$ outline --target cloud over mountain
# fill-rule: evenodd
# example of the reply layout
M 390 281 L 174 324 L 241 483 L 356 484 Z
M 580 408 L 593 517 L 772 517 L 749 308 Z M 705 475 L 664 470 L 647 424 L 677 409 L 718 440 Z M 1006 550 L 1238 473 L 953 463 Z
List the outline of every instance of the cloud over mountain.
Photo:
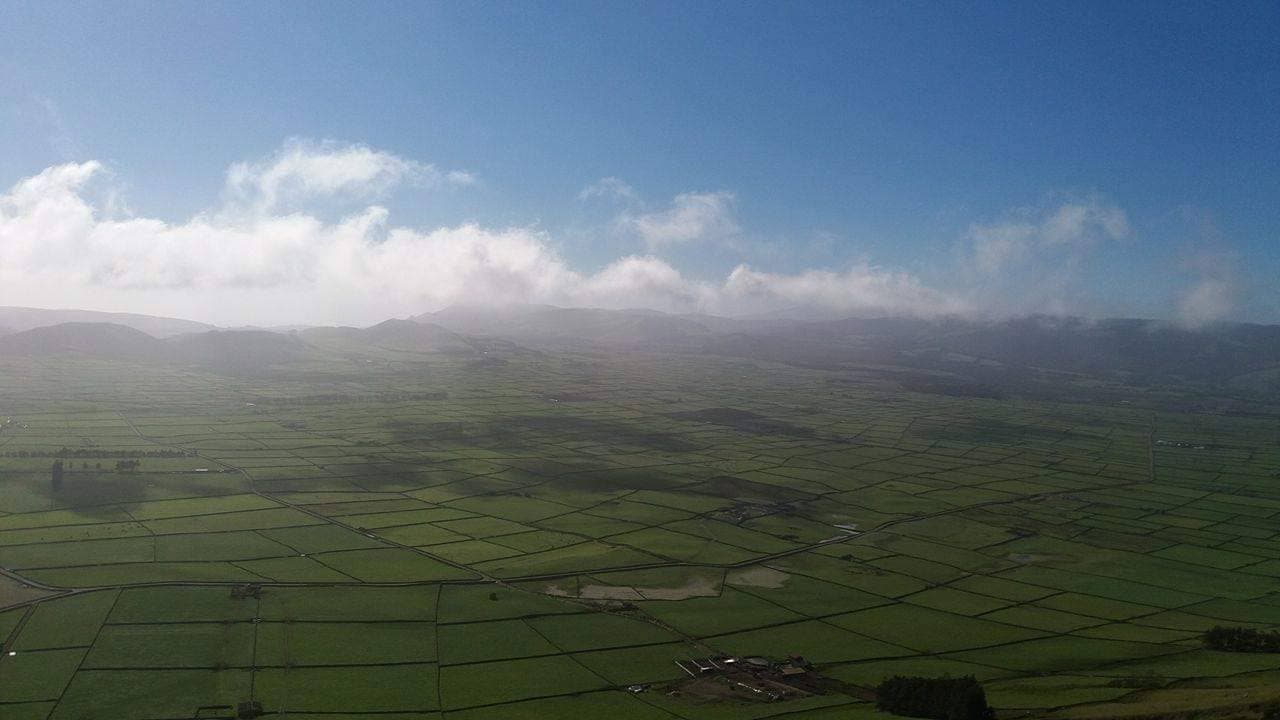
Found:
M 1060 314 L 1080 311 L 1078 285 L 1088 265 L 1103 246 L 1125 240 L 1131 236 L 1130 222 L 1124 210 L 1097 197 L 1068 199 L 1055 205 L 1017 210 L 994 222 L 972 224 L 965 235 L 960 264 L 968 275 L 970 303 L 998 313 L 1037 312 Z
M 1073 262 L 1099 243 L 1126 238 L 1130 233 L 1128 218 L 1122 209 L 1093 198 L 1083 201 L 1068 201 L 1048 210 L 1035 211 L 1023 210 L 1002 221 L 986 224 L 974 224 L 969 228 L 968 239 L 972 245 L 972 262 L 981 273 L 993 275 L 1021 262 L 1065 257 Z

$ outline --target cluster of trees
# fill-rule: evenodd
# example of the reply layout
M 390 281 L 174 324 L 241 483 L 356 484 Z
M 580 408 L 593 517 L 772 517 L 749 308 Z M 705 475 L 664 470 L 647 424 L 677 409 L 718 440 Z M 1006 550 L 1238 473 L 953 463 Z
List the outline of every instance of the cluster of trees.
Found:
M 113 450 L 94 448 L 73 448 L 64 447 L 55 451 L 31 450 L 6 451 L 3 456 L 13 458 L 51 458 L 70 459 L 93 458 L 164 458 L 191 457 L 197 454 L 193 451 L 168 449 L 152 450 Z
M 1280 631 L 1265 631 L 1242 627 L 1215 626 L 1202 635 L 1203 644 L 1207 649 L 1232 652 L 1280 653 Z
M 956 678 L 948 677 L 933 678 L 916 676 L 894 676 L 884 680 L 876 689 L 877 709 L 899 715 L 937 720 L 993 720 L 994 712 L 988 704 L 982 685 L 972 676 Z
M 64 463 L 62 459 L 56 459 L 51 466 L 51 486 L 54 492 L 61 490 L 64 478 L 68 468 L 64 467 Z M 140 465 L 140 461 L 136 459 L 122 459 L 115 463 L 115 471 L 119 473 L 126 473 L 133 472 L 139 469 Z M 88 469 L 88 463 L 82 463 L 82 469 Z M 96 469 L 101 470 L 101 463 L 96 463 Z

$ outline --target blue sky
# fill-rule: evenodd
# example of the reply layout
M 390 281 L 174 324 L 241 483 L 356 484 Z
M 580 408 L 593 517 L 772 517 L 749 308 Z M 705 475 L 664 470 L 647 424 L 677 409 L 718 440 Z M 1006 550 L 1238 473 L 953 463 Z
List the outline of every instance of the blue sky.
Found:
M 1280 269 L 1280 7 L 1273 3 L 911 3 L 342 3 L 0 3 L 0 187 L 17 186 L 53 167 L 96 162 L 82 174 L 66 173 L 41 200 L 0 201 L 0 260 L 30 281 L 64 258 L 62 295 L 9 279 L 2 304 L 91 305 L 250 323 L 267 300 L 272 321 L 368 321 L 459 301 L 542 301 L 741 313 L 814 308 L 830 313 L 1047 312 L 1280 322 L 1280 295 L 1271 279 Z M 395 267 L 408 277 L 337 274 L 333 229 L 374 206 L 387 216 L 352 244 L 370 246 L 370 266 Z M 282 202 L 230 198 L 229 169 L 239 164 L 262 177 L 281 179 L 296 191 Z M 328 184 L 303 175 L 356 159 L 355 149 L 370 152 L 379 174 Z M 53 211 L 81 219 L 56 248 L 39 240 Z M 273 222 L 301 216 L 316 222 L 281 248 Z M 264 271 L 262 264 L 310 253 L 299 268 Z M 468 279 L 446 293 L 440 274 Z

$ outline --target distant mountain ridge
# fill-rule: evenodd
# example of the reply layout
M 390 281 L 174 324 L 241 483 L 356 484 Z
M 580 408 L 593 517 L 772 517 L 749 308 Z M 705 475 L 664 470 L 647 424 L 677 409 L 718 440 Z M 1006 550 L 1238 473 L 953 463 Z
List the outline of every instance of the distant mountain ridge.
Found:
M 399 319 L 390 319 L 368 328 L 340 327 L 309 328 L 297 334 L 302 338 L 315 344 L 347 343 L 361 343 L 385 349 L 412 352 L 470 352 L 472 345 L 466 337 L 435 324 Z
M 434 324 L 464 334 L 502 337 L 519 341 L 545 343 L 601 343 L 613 345 L 629 345 L 653 343 L 686 343 L 691 339 L 708 337 L 716 332 L 693 316 L 672 315 L 645 309 L 613 310 L 586 308 L 564 308 L 541 305 L 522 305 L 508 308 L 491 308 L 480 306 L 452 306 L 441 311 L 414 316 L 413 322 Z
M 0 356 L 41 358 L 54 357 L 75 357 L 116 362 L 188 364 L 204 365 L 218 371 L 244 372 L 303 359 L 307 353 L 307 345 L 294 336 L 263 331 L 227 331 L 217 330 L 179 335 L 160 340 L 132 327 L 110 323 L 64 323 L 56 325 L 38 327 L 0 337 Z
M 147 334 L 155 338 L 164 338 L 187 333 L 203 332 L 215 329 L 213 325 L 183 319 L 127 313 L 118 313 L 73 309 L 48 309 L 6 306 L 0 306 L 0 327 L 10 333 L 67 323 L 107 323 L 129 327 Z
M 0 335 L 0 355 L 38 357 L 69 355 L 122 361 L 194 364 L 233 374 L 275 367 L 284 371 L 308 360 L 341 359 L 359 362 L 431 362 L 432 356 L 447 355 L 491 366 L 516 356 L 531 357 L 542 351 L 639 352 L 714 355 L 831 371 L 878 372 L 887 377 L 915 376 L 915 386 L 984 395 L 996 387 L 1030 393 L 1059 381 L 1050 375 L 1090 377 L 1108 383 L 1160 386 L 1173 391 L 1189 383 L 1228 391 L 1239 397 L 1280 397 L 1280 326 L 1228 323 L 1191 330 L 1152 320 L 1132 319 L 1091 320 L 1068 317 L 1036 316 L 999 320 L 976 320 L 954 317 L 926 319 L 897 317 L 802 321 L 667 314 L 649 310 L 613 310 L 528 305 L 503 308 L 457 306 L 407 319 L 392 319 L 367 328 L 319 327 L 285 332 L 247 329 L 225 330 L 181 320 L 127 315 L 130 323 L 71 322 L 30 328 Z M 65 315 L 114 316 L 86 311 L 16 311 L 0 316 L 10 327 Z M 169 334 L 158 338 L 134 326 L 156 325 Z
M 38 357 L 73 355 L 108 360 L 142 362 L 160 359 L 165 353 L 164 342 L 139 330 L 121 324 L 72 322 L 55 325 L 37 327 L 0 337 L 0 355 Z
M 838 321 L 787 326 L 764 333 L 763 337 L 774 338 L 798 355 L 817 346 L 844 348 L 851 356 L 867 351 L 882 357 L 887 353 L 922 358 L 946 355 L 965 356 L 1012 366 L 1044 368 L 1067 372 L 1105 374 L 1164 375 L 1206 379 L 1256 371 L 1280 363 L 1280 326 L 1230 323 L 1192 330 L 1153 320 L 1133 319 L 1090 320 L 1070 317 L 1030 316 L 996 321 L 974 321 L 952 318 L 929 320 L 894 318 Z

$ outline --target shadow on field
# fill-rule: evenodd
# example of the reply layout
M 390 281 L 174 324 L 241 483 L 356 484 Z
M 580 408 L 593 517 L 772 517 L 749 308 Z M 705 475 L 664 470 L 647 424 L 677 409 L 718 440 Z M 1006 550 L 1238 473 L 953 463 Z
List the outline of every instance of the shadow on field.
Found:
M 813 429 L 770 418 L 750 411 L 725 407 L 719 407 L 695 411 L 673 413 L 668 416 L 681 420 L 719 425 L 743 432 L 760 435 L 773 435 L 800 438 L 812 438 L 817 434 Z
M 59 489 L 54 491 L 47 480 L 42 479 L 39 492 L 56 506 L 74 510 L 88 516 L 114 516 L 110 506 L 176 497 L 214 496 L 243 491 L 244 481 L 241 477 L 217 474 L 218 481 L 203 480 L 199 482 L 193 478 L 165 473 L 126 473 L 90 470 L 67 471 Z
M 549 443 L 590 441 L 606 445 L 672 452 L 687 452 L 699 449 L 695 445 L 671 433 L 637 428 L 625 422 L 570 415 L 533 415 L 529 416 L 512 416 L 476 422 L 418 422 L 402 420 L 389 420 L 384 424 L 396 442 L 415 447 L 446 445 L 460 445 L 490 449 L 522 449 L 542 447 Z
M 731 476 L 719 476 L 693 486 L 687 487 L 686 490 L 719 498 L 762 500 L 773 503 L 785 503 L 812 500 L 818 496 L 778 485 L 755 482 Z
M 551 485 L 568 490 L 595 492 L 609 492 L 619 490 L 666 490 L 684 485 L 687 481 L 662 474 L 653 470 L 635 469 L 602 468 L 598 470 L 587 470 L 557 477 L 550 481 Z

